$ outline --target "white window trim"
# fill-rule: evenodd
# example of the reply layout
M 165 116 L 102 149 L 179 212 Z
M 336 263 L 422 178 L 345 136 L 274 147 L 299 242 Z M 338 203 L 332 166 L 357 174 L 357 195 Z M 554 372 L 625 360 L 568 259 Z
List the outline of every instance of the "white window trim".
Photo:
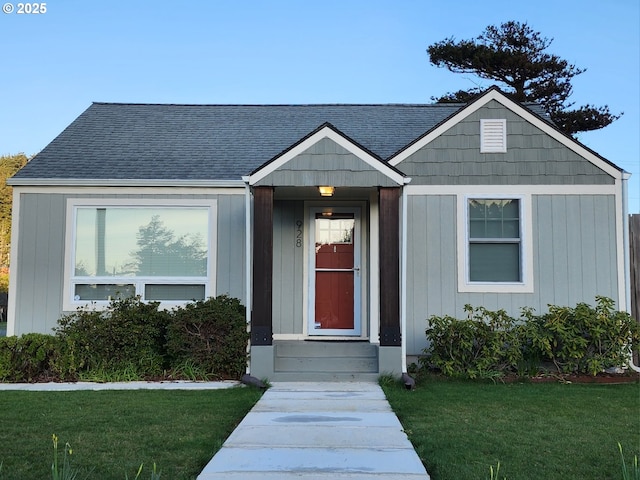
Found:
M 139 198 L 135 199 L 113 198 L 69 198 L 66 205 L 64 272 L 63 295 L 63 311 L 74 311 L 78 308 L 92 306 L 99 310 L 108 306 L 109 301 L 78 301 L 73 298 L 74 284 L 134 284 L 138 295 L 143 294 L 145 284 L 196 284 L 205 283 L 205 298 L 215 295 L 216 289 L 217 224 L 217 200 L 213 199 L 193 200 Z M 166 207 L 170 208 L 191 207 L 203 207 L 209 209 L 209 227 L 207 276 L 203 277 L 93 277 L 88 277 L 88 281 L 78 281 L 73 277 L 76 212 L 77 207 L 129 207 L 133 208 L 144 207 Z M 160 303 L 160 308 L 166 309 L 189 303 L 186 301 L 164 301 Z
M 457 262 L 458 292 L 479 293 L 534 293 L 532 222 L 533 224 L 531 194 L 503 194 L 457 194 Z M 469 235 L 468 202 L 473 199 L 512 199 L 519 200 L 520 210 L 520 234 L 522 282 L 469 282 L 470 273 L 469 262 Z
M 480 119 L 480 153 L 507 153 L 507 140 L 506 119 Z M 489 129 L 494 133 L 496 128 L 501 130 L 500 135 L 499 142 L 494 144 L 493 140 L 498 138 L 494 135 L 487 135 L 487 130 Z M 489 144 L 488 140 L 492 140 Z

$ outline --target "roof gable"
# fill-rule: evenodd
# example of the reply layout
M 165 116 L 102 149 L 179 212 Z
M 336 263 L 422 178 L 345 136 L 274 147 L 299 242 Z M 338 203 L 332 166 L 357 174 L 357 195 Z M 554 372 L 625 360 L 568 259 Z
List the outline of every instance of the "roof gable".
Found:
M 338 186 L 348 185 L 357 186 L 388 185 L 390 182 L 396 185 L 402 185 L 405 181 L 404 175 L 398 170 L 386 163 L 376 155 L 346 136 L 329 123 L 325 123 L 280 154 L 251 173 L 245 180 L 250 185 L 276 184 L 286 186 L 312 186 L 323 184 Z M 286 168 L 299 174 L 291 176 L 292 181 L 286 181 L 281 177 L 279 181 L 273 178 L 275 173 Z M 325 154 L 326 147 L 320 152 L 311 152 L 314 146 L 326 143 L 335 145 L 335 150 Z M 317 161 L 301 160 L 304 155 L 316 157 Z M 362 175 L 367 172 L 366 179 L 362 178 L 359 185 L 358 174 Z M 321 176 L 308 174 L 314 172 L 322 172 Z M 327 165 L 328 160 L 332 160 L 331 165 Z
M 398 166 L 401 162 L 429 144 L 445 132 L 485 106 L 494 100 L 512 112 L 521 117 L 567 148 L 588 161 L 614 178 L 621 178 L 622 170 L 618 167 L 579 142 L 558 130 L 554 125 L 524 106 L 512 100 L 497 87 L 492 87 L 467 105 L 402 149 L 389 159 L 389 163 L 394 166 Z

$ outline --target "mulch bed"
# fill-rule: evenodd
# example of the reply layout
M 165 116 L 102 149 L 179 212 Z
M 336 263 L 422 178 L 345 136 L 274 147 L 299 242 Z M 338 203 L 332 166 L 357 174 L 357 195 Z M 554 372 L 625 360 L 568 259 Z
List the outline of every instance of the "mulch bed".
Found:
M 617 384 L 640 383 L 640 373 L 633 371 L 627 371 L 623 373 L 600 373 L 594 376 L 585 374 L 565 374 L 551 373 L 530 377 L 519 377 L 515 376 L 509 377 L 504 377 L 500 380 L 508 383 L 521 381 L 533 383 L 566 383 L 589 384 Z

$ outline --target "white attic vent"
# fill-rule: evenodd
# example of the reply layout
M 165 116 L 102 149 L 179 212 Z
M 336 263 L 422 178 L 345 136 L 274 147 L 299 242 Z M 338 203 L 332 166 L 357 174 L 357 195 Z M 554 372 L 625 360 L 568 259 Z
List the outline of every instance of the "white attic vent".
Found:
M 481 144 L 480 151 L 482 153 L 503 153 L 507 151 L 506 119 L 480 119 L 480 140 Z

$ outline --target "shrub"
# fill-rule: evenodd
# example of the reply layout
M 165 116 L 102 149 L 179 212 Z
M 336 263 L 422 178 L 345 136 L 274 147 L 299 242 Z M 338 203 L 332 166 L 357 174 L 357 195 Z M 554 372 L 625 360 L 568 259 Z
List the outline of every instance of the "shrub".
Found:
M 640 341 L 640 326 L 628 313 L 615 310 L 613 300 L 598 295 L 595 308 L 585 303 L 580 303 L 574 308 L 549 305 L 549 313 L 535 317 L 530 310 L 522 312 L 526 319 L 527 336 L 533 348 L 538 350 L 542 357 L 553 362 L 558 370 L 563 373 L 584 373 L 595 375 L 607 368 L 626 365 L 632 349 L 636 347 Z
M 61 339 L 62 356 L 68 369 L 74 373 L 84 370 L 113 371 L 133 369 L 135 374 L 141 377 L 152 377 L 161 375 L 164 369 L 164 348 L 166 327 L 170 313 L 158 309 L 159 302 L 143 303 L 139 297 L 112 300 L 106 309 L 101 311 L 90 308 L 80 308 L 74 313 L 61 317 L 55 334 Z
M 494 312 L 478 307 L 464 306 L 469 319 L 459 320 L 449 316 L 432 316 L 429 320 L 430 326 L 425 330 L 430 346 L 424 350 L 426 357 L 421 360 L 422 365 L 430 365 L 451 376 L 482 377 L 498 375 L 515 371 L 521 374 L 535 372 L 541 361 L 553 362 L 560 373 L 586 373 L 594 375 L 608 368 L 626 365 L 632 349 L 640 343 L 640 327 L 627 312 L 615 311 L 613 299 L 597 296 L 595 308 L 581 302 L 574 308 L 549 305 L 549 312 L 537 317 L 530 308 L 523 308 L 521 320 L 512 319 L 502 310 Z
M 522 359 L 521 342 L 519 336 L 519 330 L 514 327 L 516 321 L 503 310 L 493 312 L 481 307 L 474 308 L 469 305 L 464 306 L 469 318 L 461 320 L 448 316 L 432 316 L 429 320 L 430 327 L 425 331 L 431 346 L 425 351 L 431 365 L 442 370 L 448 376 L 463 376 L 471 378 L 495 376 L 506 370 L 513 370 Z
M 187 364 L 194 368 L 218 378 L 239 378 L 246 371 L 248 334 L 245 316 L 245 309 L 238 299 L 222 295 L 217 297 L 191 303 L 174 309 L 167 333 L 167 349 L 173 366 L 178 369 Z
M 57 342 L 55 336 L 36 333 L 31 333 L 16 337 L 0 337 L 0 381 L 19 382 L 30 382 L 55 379 L 54 365 L 58 349 Z

